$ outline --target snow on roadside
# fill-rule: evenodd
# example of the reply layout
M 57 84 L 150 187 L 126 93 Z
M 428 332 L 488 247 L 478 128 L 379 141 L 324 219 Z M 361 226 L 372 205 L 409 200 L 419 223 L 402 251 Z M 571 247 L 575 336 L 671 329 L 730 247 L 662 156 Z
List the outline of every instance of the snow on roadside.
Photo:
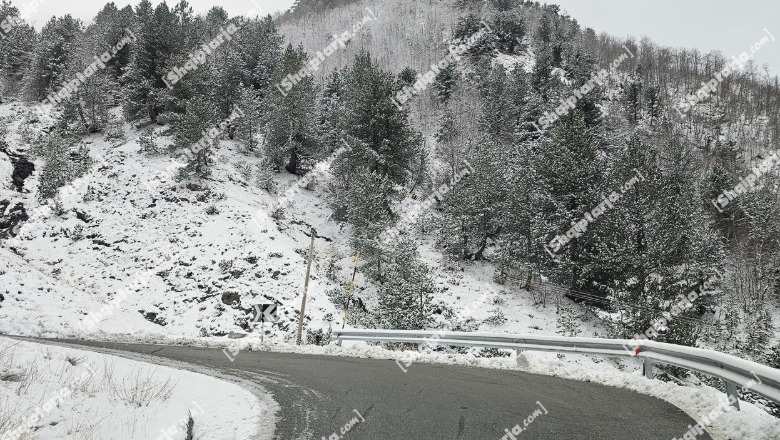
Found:
M 149 439 L 181 440 L 186 437 L 188 414 L 192 414 L 195 439 L 272 439 L 275 427 L 274 416 L 278 406 L 269 398 L 261 399 L 237 385 L 204 375 L 140 362 L 106 354 L 0 338 L 0 439 L 91 439 L 110 438 L 116 440 Z M 15 437 L 6 432 L 19 429 L 22 437 Z

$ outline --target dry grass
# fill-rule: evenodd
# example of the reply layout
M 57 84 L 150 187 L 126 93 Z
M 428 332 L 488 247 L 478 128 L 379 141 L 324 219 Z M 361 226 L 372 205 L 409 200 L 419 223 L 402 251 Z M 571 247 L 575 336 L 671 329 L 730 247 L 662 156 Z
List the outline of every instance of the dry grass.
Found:
M 11 401 L 11 394 L 3 390 L 9 389 L 18 396 L 24 395 L 39 376 L 39 371 L 36 363 L 29 363 L 24 367 L 17 359 L 17 349 L 20 343 L 7 340 L 0 340 L 0 434 L 15 428 L 22 423 L 28 410 L 19 406 Z M 27 434 L 23 434 L 21 439 L 29 438 Z
M 95 420 L 90 416 L 97 412 L 93 407 L 89 410 L 80 412 L 78 418 L 73 418 L 65 422 L 66 432 L 70 438 L 78 440 L 97 440 L 97 436 L 96 431 L 104 419 L 99 420 Z
M 18 396 L 26 394 L 32 384 L 39 380 L 41 375 L 37 362 L 23 364 L 16 361 L 16 353 L 19 343 L 8 341 L 0 341 L 0 382 L 13 383 L 13 392 Z
M 170 398 L 178 382 L 168 378 L 163 380 L 155 378 L 158 368 L 149 367 L 133 368 L 128 376 L 117 378 L 114 373 L 114 363 L 105 362 L 104 366 L 103 381 L 109 392 L 110 399 L 121 402 L 136 408 L 146 407 L 156 401 L 164 402 Z
M 19 425 L 22 419 L 21 418 L 20 410 L 17 406 L 12 404 L 7 396 L 3 395 L 0 395 L 0 433 L 3 433 L 9 430 L 14 429 Z
M 39 349 L 32 358 L 22 355 L 20 343 L 0 338 L 0 434 L 19 426 L 32 411 L 39 397 L 48 399 L 52 393 L 48 392 L 43 396 L 36 396 L 38 388 L 31 386 L 37 383 L 44 384 L 49 391 L 65 387 L 71 391 L 67 406 L 80 408 L 63 421 L 60 433 L 65 438 L 80 440 L 97 440 L 103 423 L 108 417 L 117 416 L 116 410 L 128 417 L 120 417 L 122 424 L 127 424 L 134 434 L 138 425 L 145 423 L 142 408 L 154 407 L 154 403 L 161 403 L 170 399 L 178 382 L 170 378 L 159 378 L 158 368 L 150 366 L 137 367 L 124 374 L 116 373 L 116 359 L 107 358 L 94 364 L 95 370 L 88 358 L 74 355 L 65 356 L 48 347 Z M 89 406 L 90 399 L 105 392 L 115 410 L 99 406 Z M 40 437 L 35 430 L 24 433 L 21 439 L 30 440 Z M 194 420 L 190 420 L 188 429 L 193 430 Z M 95 372 L 89 375 L 88 370 Z

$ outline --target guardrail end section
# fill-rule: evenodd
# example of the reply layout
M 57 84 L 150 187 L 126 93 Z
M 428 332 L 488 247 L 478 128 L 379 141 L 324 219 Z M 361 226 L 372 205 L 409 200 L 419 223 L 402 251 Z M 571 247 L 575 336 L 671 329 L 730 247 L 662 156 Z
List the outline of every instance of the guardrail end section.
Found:
M 739 398 L 738 390 L 737 385 L 731 382 L 725 381 L 726 389 L 728 399 L 731 405 L 738 411 L 740 411 Z

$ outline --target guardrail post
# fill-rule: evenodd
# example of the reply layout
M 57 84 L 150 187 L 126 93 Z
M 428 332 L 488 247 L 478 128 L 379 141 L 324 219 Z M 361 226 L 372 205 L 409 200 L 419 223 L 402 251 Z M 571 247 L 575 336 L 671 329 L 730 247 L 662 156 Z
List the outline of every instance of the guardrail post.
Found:
M 737 387 L 734 383 L 725 381 L 727 396 L 731 405 L 738 411 L 740 411 L 739 398 Z
M 654 376 L 653 363 L 648 360 L 649 359 L 644 359 L 643 364 L 643 373 L 646 378 L 650 379 L 654 379 Z

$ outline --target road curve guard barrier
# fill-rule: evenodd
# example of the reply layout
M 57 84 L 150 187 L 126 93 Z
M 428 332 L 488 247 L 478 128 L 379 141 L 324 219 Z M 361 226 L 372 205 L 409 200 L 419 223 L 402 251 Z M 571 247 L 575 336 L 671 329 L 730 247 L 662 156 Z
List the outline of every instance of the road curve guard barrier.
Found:
M 352 329 L 335 331 L 336 341 L 362 341 L 389 342 L 506 349 L 521 351 L 539 351 L 607 356 L 633 357 L 642 359 L 644 373 L 647 378 L 653 379 L 653 364 L 672 365 L 719 378 L 724 381 L 729 399 L 733 406 L 739 410 L 737 385 L 780 404 L 780 370 L 730 355 L 714 351 L 646 340 L 604 339 L 537 335 L 435 331 Z

